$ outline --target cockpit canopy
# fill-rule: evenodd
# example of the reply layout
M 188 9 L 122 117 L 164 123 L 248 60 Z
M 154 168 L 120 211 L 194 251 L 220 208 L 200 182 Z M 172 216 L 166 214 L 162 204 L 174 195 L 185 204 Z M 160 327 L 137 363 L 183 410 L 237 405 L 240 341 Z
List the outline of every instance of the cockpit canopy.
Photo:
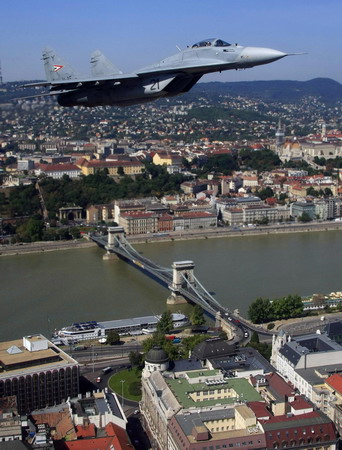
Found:
M 207 47 L 227 47 L 233 45 L 220 39 L 214 38 L 210 38 L 212 39 L 206 39 L 192 45 L 192 48 Z

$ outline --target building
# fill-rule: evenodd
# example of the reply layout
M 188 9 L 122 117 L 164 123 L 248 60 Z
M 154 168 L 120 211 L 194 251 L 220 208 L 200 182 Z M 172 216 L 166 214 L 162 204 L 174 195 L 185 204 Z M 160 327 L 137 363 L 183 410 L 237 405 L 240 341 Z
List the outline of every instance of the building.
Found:
M 342 344 L 342 321 L 337 321 L 335 322 L 330 322 L 325 326 L 324 330 L 328 337 L 334 341 L 340 344 Z
M 324 384 L 330 395 L 329 396 L 328 403 L 327 414 L 330 418 L 335 424 L 340 434 L 342 433 L 342 374 L 333 374 L 325 380 Z
M 301 202 L 297 201 L 297 202 L 292 203 L 290 207 L 291 209 L 290 215 L 295 218 L 301 217 L 303 214 L 307 214 L 310 219 L 313 220 L 315 219 L 315 207 L 314 203 L 307 201 L 309 202 Z
M 22 433 L 21 422 L 20 417 L 18 413 L 17 402 L 16 396 L 8 396 L 0 399 L 0 442 L 15 441 L 22 441 Z
M 83 208 L 79 206 L 70 206 L 68 207 L 63 207 L 59 208 L 59 219 L 62 220 L 74 221 L 78 221 L 82 220 L 82 218 Z
M 174 231 L 192 230 L 199 229 L 206 229 L 214 227 L 217 227 L 217 215 L 213 213 L 207 212 L 205 211 L 201 212 L 187 212 L 173 218 Z
M 157 165 L 175 166 L 181 166 L 183 162 L 183 157 L 177 153 L 167 152 L 158 152 L 154 154 L 153 159 L 153 163 Z
M 116 223 L 119 223 L 120 216 L 122 213 L 133 212 L 142 212 L 146 210 L 146 206 L 141 201 L 135 200 L 115 200 L 114 203 L 114 214 L 113 212 L 114 219 Z
M 150 212 L 142 211 L 140 212 L 131 212 L 121 213 L 119 219 L 118 224 L 123 227 L 127 235 L 134 235 L 141 234 L 154 233 L 158 231 L 158 216 Z
M 240 225 L 245 224 L 254 224 L 260 222 L 266 221 L 268 223 L 275 223 L 288 221 L 290 218 L 290 209 L 285 206 L 279 206 L 273 207 L 266 205 L 262 205 L 258 206 L 250 206 L 243 208 L 233 208 L 227 209 L 223 211 L 222 216 L 223 221 L 228 223 L 232 226 Z
M 315 202 L 315 217 L 321 220 L 329 220 L 334 218 L 335 216 L 335 203 L 333 198 L 328 198 L 330 199 L 320 199 Z
M 37 171 L 37 175 L 44 175 L 48 177 L 52 177 L 54 179 L 61 179 L 65 174 L 71 178 L 77 178 L 81 175 L 81 171 L 79 167 L 74 164 L 68 163 L 70 164 L 41 164 L 39 169 Z
M 200 192 L 208 189 L 208 182 L 206 181 L 202 181 L 198 180 L 200 181 L 186 181 L 182 183 L 181 183 L 180 187 L 185 194 L 190 195 L 195 195 Z
M 97 428 L 103 428 L 111 423 L 116 425 L 123 429 L 126 429 L 127 419 L 115 393 L 102 391 L 100 392 L 94 392 L 92 395 L 80 396 L 74 399 L 68 400 L 69 410 L 71 411 L 73 422 L 76 426 L 82 427 L 88 424 L 93 424 Z
M 16 395 L 17 400 L 19 414 L 26 413 L 30 411 L 59 403 L 68 398 L 77 396 L 79 392 L 79 365 L 76 361 L 48 340 L 41 334 L 24 337 L 22 340 L 9 341 L 0 343 L 0 398 Z
M 326 407 L 324 393 L 319 388 L 315 390 L 315 386 L 319 386 L 323 384 L 325 378 L 334 373 L 342 372 L 342 347 L 337 343 L 333 341 L 323 334 L 311 334 L 292 338 L 288 336 L 284 332 L 280 332 L 278 336 L 273 338 L 271 363 L 283 377 L 291 383 L 298 390 L 300 394 L 304 395 L 322 409 L 326 413 Z
M 315 411 L 313 405 L 295 393 L 292 386 L 275 373 L 246 378 L 237 378 L 219 369 L 198 368 L 198 360 L 175 361 L 174 370 L 157 369 L 144 371 L 142 381 L 142 397 L 141 406 L 145 427 L 150 435 L 153 449 L 177 450 L 182 449 L 191 450 L 240 448 L 253 449 L 295 448 L 304 450 L 309 448 L 336 449 L 337 433 L 332 421 L 320 411 Z
M 17 161 L 17 168 L 18 172 L 23 171 L 29 171 L 34 169 L 35 165 L 33 160 L 27 159 L 21 159 Z
M 113 205 L 111 204 L 105 204 L 101 205 L 92 205 L 86 208 L 86 220 L 88 224 L 96 224 L 101 221 L 106 222 L 110 220 L 110 219 L 114 220 L 112 215 L 113 211 Z
M 224 210 L 234 208 L 241 208 L 241 209 L 245 208 L 249 206 L 263 206 L 264 202 L 258 197 L 254 196 L 249 196 L 245 197 L 238 197 L 228 198 L 222 197 L 216 201 L 216 207 L 218 211 L 221 210 L 222 214 Z
M 181 413 L 176 415 L 171 419 L 169 427 L 168 445 L 168 449 L 173 450 L 186 449 L 184 450 L 220 449 L 231 448 L 266 449 L 266 443 L 265 436 L 262 429 L 258 426 L 256 416 L 248 406 L 241 404 L 232 408 L 227 409 L 211 408 L 207 410 Z
M 144 164 L 137 160 L 129 161 L 112 161 L 94 160 L 88 161 L 83 159 L 76 163 L 84 175 L 91 175 L 95 174 L 98 170 L 108 170 L 108 174 L 111 176 L 117 176 L 122 174 L 127 175 L 137 175 L 142 173 L 145 169 Z

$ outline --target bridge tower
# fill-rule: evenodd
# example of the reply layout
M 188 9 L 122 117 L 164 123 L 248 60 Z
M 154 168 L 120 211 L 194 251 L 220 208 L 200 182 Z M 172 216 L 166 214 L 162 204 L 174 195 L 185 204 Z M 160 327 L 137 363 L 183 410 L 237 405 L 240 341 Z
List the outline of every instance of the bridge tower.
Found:
M 173 278 L 172 282 L 169 286 L 171 293 L 167 300 L 167 304 L 176 304 L 187 303 L 187 300 L 181 295 L 180 291 L 182 288 L 186 288 L 188 283 L 195 285 L 194 273 L 194 269 L 195 265 L 193 261 L 179 261 L 172 264 L 173 274 Z
M 125 231 L 123 227 L 115 226 L 117 227 L 108 227 L 108 243 L 106 247 L 105 247 L 107 251 L 105 255 L 103 257 L 104 260 L 117 259 L 118 259 L 118 257 L 113 251 L 114 247 L 119 247 L 120 243 L 124 244 L 123 240 Z

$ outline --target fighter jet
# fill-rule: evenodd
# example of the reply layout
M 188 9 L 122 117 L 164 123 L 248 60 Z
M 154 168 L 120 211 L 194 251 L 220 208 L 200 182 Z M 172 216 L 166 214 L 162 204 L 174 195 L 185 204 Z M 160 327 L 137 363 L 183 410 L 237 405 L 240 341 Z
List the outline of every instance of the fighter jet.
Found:
M 69 64 L 65 62 L 50 48 L 43 50 L 43 60 L 47 81 L 40 83 L 35 83 L 24 86 L 40 86 L 49 87 L 49 92 L 44 95 L 56 95 L 58 103 L 63 107 L 82 106 L 88 107 L 103 106 L 125 106 L 148 102 L 161 98 L 176 96 L 188 92 L 205 74 L 235 69 L 245 69 L 273 62 L 290 54 L 268 48 L 252 47 L 246 47 L 236 44 L 231 44 L 220 39 L 214 38 L 198 42 L 175 54 L 149 66 L 140 69 L 133 73 L 123 73 L 115 66 L 99 51 L 94 52 L 91 57 L 91 78 L 82 77 Z

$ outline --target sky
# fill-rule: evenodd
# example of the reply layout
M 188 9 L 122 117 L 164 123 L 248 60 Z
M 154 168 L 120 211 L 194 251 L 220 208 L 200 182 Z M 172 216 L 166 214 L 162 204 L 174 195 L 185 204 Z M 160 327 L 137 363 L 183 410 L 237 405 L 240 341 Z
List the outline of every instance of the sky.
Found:
M 308 80 L 318 77 L 328 77 L 342 83 L 342 31 L 341 27 L 342 7 L 341 0 L 182 0 L 58 0 L 53 2 L 44 0 L 2 0 L 0 10 L 0 57 L 3 81 L 30 80 L 45 79 L 41 58 L 41 51 L 46 45 L 54 48 L 61 57 L 84 75 L 90 74 L 89 62 L 91 53 L 98 48 L 117 66 L 124 72 L 131 72 L 178 52 L 177 47 L 183 48 L 205 38 L 217 37 L 229 42 L 247 46 L 267 47 L 286 52 L 306 52 L 306 55 L 287 57 L 271 64 L 240 71 L 231 71 L 204 76 L 201 81 Z

